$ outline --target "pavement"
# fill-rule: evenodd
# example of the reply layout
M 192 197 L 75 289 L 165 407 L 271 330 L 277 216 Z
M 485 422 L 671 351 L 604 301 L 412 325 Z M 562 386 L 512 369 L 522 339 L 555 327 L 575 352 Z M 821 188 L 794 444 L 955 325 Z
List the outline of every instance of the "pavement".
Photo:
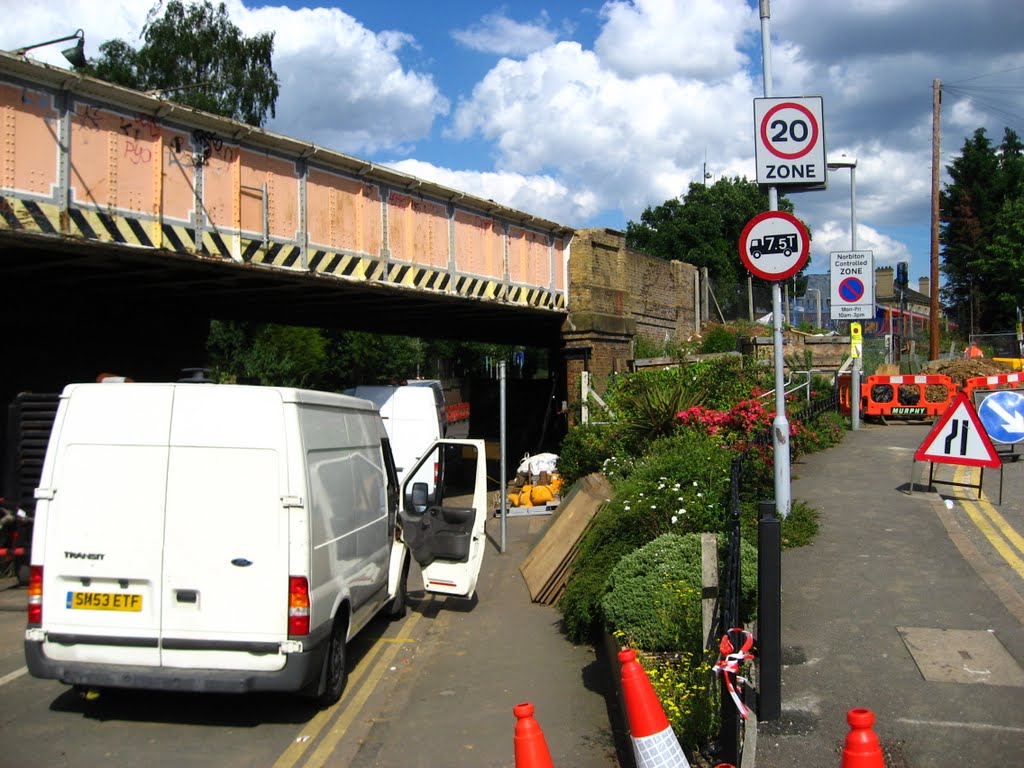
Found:
M 757 723 L 755 758 L 758 768 L 840 766 L 848 709 L 867 708 L 874 713 L 888 768 L 922 768 L 1020 765 L 1024 763 L 1024 573 L 993 556 L 966 512 L 977 511 L 975 490 L 937 483 L 927 489 L 927 463 L 913 463 L 913 454 L 929 433 L 927 423 L 898 424 L 865 426 L 847 435 L 838 447 L 806 457 L 793 465 L 792 498 L 808 502 L 821 513 L 821 531 L 812 545 L 784 551 L 782 563 L 782 715 L 777 721 Z M 1021 532 L 1024 464 L 1006 464 L 1003 504 L 994 509 Z M 988 498 L 997 499 L 998 471 L 987 471 L 984 487 Z M 935 479 L 953 480 L 955 467 L 938 464 Z M 914 493 L 908 492 L 912 469 L 916 469 Z

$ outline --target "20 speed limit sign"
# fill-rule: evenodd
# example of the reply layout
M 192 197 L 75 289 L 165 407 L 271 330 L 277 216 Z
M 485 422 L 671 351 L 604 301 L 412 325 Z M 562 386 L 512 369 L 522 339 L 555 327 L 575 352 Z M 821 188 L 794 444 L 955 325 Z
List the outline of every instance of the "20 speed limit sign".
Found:
M 768 185 L 798 185 L 820 187 L 827 182 L 827 173 L 823 118 L 823 105 L 821 97 L 797 98 L 759 98 L 754 100 L 755 132 L 755 154 L 758 183 Z

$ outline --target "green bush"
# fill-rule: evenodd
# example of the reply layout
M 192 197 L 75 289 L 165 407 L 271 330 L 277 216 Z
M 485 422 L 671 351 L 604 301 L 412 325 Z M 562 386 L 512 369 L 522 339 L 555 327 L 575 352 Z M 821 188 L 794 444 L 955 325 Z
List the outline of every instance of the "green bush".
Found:
M 695 754 L 719 733 L 719 683 L 711 670 L 718 658 L 717 651 L 694 654 L 686 652 L 660 653 L 648 653 L 639 651 L 637 657 L 649 678 L 675 734 L 682 744 L 691 754 Z
M 612 455 L 611 435 L 612 431 L 608 425 L 582 424 L 571 428 L 562 441 L 557 466 L 565 487 L 569 487 L 581 478 L 591 473 L 601 471 L 604 462 Z
M 704 334 L 700 349 L 701 353 L 715 353 L 736 351 L 737 347 L 737 334 L 735 330 L 723 325 L 711 325 Z
M 612 570 L 607 582 L 607 591 L 601 602 L 604 619 L 608 629 L 619 634 L 624 645 L 649 651 L 698 651 L 702 648 L 701 595 L 701 534 L 686 535 L 664 534 L 640 548 L 622 557 Z
M 608 577 L 620 558 L 665 533 L 718 532 L 723 530 L 730 496 L 730 463 L 734 453 L 724 449 L 711 437 L 691 431 L 684 431 L 651 443 L 628 477 L 613 484 L 614 498 L 596 517 L 583 536 L 566 588 L 558 604 L 569 636 L 576 642 L 585 640 L 596 622 L 602 618 L 600 604 Z

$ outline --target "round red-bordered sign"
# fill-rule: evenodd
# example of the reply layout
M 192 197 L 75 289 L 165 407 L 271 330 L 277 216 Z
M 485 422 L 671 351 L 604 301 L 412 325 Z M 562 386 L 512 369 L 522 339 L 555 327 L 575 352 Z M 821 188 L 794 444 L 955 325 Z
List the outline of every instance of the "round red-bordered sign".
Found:
M 804 225 L 793 215 L 780 211 L 768 211 L 755 216 L 744 228 L 738 243 L 740 258 L 745 267 L 756 277 L 771 281 L 784 280 L 798 273 L 808 261 L 809 255 L 810 237 Z
M 785 102 L 772 107 L 763 117 L 759 129 L 762 143 L 773 155 L 786 160 L 796 160 L 808 154 L 818 143 L 820 128 L 814 114 L 805 106 L 796 102 Z M 806 124 L 802 121 L 793 121 L 779 120 L 773 123 L 772 118 L 784 110 L 795 110 L 806 118 Z M 776 144 L 788 141 L 794 141 L 805 146 L 793 152 L 785 152 Z M 777 132 L 769 136 L 769 128 L 774 125 Z M 801 125 L 803 130 L 797 130 Z

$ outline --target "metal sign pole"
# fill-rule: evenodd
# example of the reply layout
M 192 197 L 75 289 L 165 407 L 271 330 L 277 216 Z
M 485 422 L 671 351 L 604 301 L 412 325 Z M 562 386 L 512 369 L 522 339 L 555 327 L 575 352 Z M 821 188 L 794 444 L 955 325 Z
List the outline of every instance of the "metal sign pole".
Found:
M 785 410 L 784 343 L 782 324 L 782 306 L 780 281 L 772 281 L 772 305 L 774 350 L 776 415 L 773 424 L 774 485 L 777 516 L 781 519 L 787 519 L 791 506 L 789 425 Z M 765 99 L 773 96 L 770 37 L 770 0 L 759 0 L 762 39 L 763 87 Z M 778 211 L 778 195 L 776 186 L 769 186 L 768 191 L 770 211 Z
M 501 501 L 501 524 L 500 551 L 503 555 L 506 551 L 507 518 L 506 481 L 507 483 L 506 465 L 506 364 L 503 359 L 498 365 L 499 377 L 500 407 L 500 462 L 499 493 Z

